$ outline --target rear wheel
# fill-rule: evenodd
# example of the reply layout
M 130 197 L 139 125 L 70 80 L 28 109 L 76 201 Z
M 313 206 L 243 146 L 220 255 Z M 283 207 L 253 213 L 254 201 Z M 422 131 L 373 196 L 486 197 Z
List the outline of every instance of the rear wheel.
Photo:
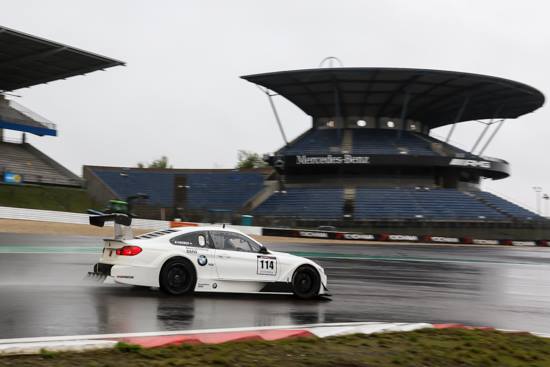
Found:
M 194 290 L 196 282 L 196 273 L 192 264 L 187 259 L 173 259 L 164 264 L 161 271 L 159 280 L 160 284 L 160 289 L 165 292 L 172 295 L 182 295 L 191 293 Z
M 313 267 L 306 265 L 301 265 L 295 272 L 293 276 L 292 283 L 292 287 L 294 295 L 299 298 L 304 299 L 310 299 L 317 296 L 319 292 L 320 286 L 320 277 L 317 271 Z

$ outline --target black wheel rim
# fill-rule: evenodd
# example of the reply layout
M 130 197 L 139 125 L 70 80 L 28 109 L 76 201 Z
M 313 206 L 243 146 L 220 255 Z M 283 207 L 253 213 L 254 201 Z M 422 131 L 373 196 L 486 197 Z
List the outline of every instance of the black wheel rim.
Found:
M 295 281 L 295 287 L 297 292 L 301 294 L 305 294 L 309 293 L 312 289 L 314 285 L 314 281 L 312 275 L 308 272 L 303 271 L 296 274 Z
M 187 271 L 184 267 L 180 266 L 172 266 L 167 273 L 167 282 L 168 288 L 172 291 L 179 293 L 180 292 L 185 291 L 188 286 L 189 275 Z

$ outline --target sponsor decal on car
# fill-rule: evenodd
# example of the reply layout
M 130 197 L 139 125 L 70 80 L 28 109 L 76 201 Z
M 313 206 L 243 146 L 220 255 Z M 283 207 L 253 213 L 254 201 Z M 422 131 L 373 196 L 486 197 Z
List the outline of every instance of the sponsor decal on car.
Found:
M 257 256 L 257 274 L 260 275 L 271 275 L 273 276 L 277 274 L 277 258 L 273 256 L 264 256 L 261 255 Z
M 205 255 L 201 255 L 197 257 L 197 261 L 200 266 L 205 266 L 208 262 L 208 260 L 206 256 Z
M 177 245 L 188 246 L 193 246 L 193 243 L 189 241 L 179 240 L 173 240 L 173 243 Z

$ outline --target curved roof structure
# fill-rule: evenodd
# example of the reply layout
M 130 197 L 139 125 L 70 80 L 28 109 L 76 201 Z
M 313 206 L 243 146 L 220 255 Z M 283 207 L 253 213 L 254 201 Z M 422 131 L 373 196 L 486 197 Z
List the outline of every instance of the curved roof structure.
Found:
M 0 26 L 0 92 L 15 90 L 87 73 L 119 65 L 124 65 L 124 62 L 99 55 L 37 37 Z
M 420 121 L 432 128 L 456 122 L 494 118 L 515 118 L 538 109 L 544 104 L 544 95 L 533 87 L 514 81 L 490 76 L 449 71 L 418 69 L 392 68 L 323 68 L 288 71 L 242 76 L 243 79 L 267 88 L 285 97 L 312 117 L 341 117 L 363 116 L 399 118 L 403 115 L 408 119 Z

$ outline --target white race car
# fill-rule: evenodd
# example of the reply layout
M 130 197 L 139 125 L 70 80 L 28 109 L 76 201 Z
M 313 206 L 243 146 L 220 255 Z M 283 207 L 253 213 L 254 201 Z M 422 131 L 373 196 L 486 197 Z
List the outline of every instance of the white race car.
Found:
M 160 288 L 164 292 L 174 295 L 181 295 L 193 292 L 268 293 L 292 293 L 299 298 L 308 299 L 322 295 L 327 295 L 327 277 L 322 267 L 308 259 L 281 252 L 271 251 L 247 235 L 234 229 L 218 227 L 185 227 L 151 232 L 131 239 L 117 240 L 106 239 L 99 263 L 94 265 L 94 276 L 110 276 L 117 283 Z

